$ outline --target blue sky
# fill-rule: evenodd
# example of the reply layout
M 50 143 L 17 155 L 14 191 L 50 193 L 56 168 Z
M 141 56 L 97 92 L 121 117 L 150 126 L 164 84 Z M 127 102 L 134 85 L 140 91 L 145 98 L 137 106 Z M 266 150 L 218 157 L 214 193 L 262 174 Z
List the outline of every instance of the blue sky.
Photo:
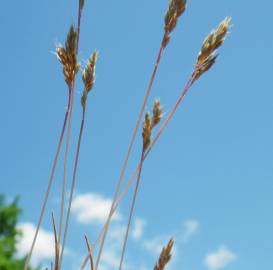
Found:
M 187 10 L 172 35 L 171 41 L 162 60 L 147 109 L 151 108 L 154 99 L 159 96 L 167 114 L 170 110 L 191 71 L 204 37 L 226 16 L 233 16 L 233 26 L 214 68 L 197 82 L 189 93 L 144 166 L 140 191 L 138 198 L 134 224 L 126 256 L 127 269 L 152 269 L 158 253 L 157 249 L 172 235 L 176 240 L 176 249 L 172 264 L 169 269 L 208 270 L 227 269 L 268 269 L 272 267 L 273 239 L 273 218 L 271 211 L 273 204 L 273 176 L 272 79 L 273 39 L 271 33 L 273 3 L 267 0 L 247 2 L 234 0 L 226 1 L 207 0 L 203 1 L 189 1 Z M 84 62 L 95 48 L 99 51 L 96 85 L 88 100 L 86 128 L 84 134 L 76 187 L 76 197 L 78 204 L 74 209 L 65 259 L 65 270 L 76 270 L 86 249 L 83 238 L 84 232 L 93 240 L 103 220 L 103 214 L 90 214 L 90 203 L 103 207 L 107 206 L 111 197 L 157 53 L 163 32 L 163 17 L 168 4 L 168 0 L 152 1 L 87 1 L 83 16 L 79 58 Z M 56 45 L 64 40 L 70 24 L 75 21 L 77 1 L 38 1 L 3 1 L 0 11 L 0 23 L 2 32 L 0 56 L 2 61 L 0 66 L 1 76 L 0 120 L 2 127 L 0 136 L 1 192 L 11 199 L 19 195 L 23 213 L 19 224 L 30 235 L 37 220 L 65 110 L 67 93 L 60 65 L 53 53 Z M 114 263 L 118 260 L 121 237 L 128 212 L 130 196 L 125 199 L 113 224 L 103 265 L 104 270 L 117 268 Z M 50 257 L 47 244 L 51 237 L 50 211 L 58 211 L 62 163 L 59 163 L 56 178 L 42 232 L 41 243 L 37 252 L 37 260 Z M 79 105 L 81 88 L 80 81 L 76 88 L 76 108 L 73 120 L 73 135 L 71 157 L 72 163 L 79 125 L 81 109 Z M 139 134 L 126 178 L 138 162 L 141 143 Z M 22 252 L 27 248 L 22 244 Z

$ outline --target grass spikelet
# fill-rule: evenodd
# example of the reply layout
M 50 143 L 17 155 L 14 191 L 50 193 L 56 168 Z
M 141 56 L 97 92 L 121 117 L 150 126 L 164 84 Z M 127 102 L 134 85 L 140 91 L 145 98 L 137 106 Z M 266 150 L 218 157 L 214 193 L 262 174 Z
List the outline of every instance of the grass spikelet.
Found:
M 214 53 L 212 54 L 206 59 L 202 65 L 197 67 L 196 70 L 194 77 L 194 81 L 193 82 L 199 79 L 199 77 L 209 70 L 214 64 L 215 63 L 218 56 L 219 55 Z
M 82 105 L 85 109 L 87 97 L 89 92 L 91 91 L 95 81 L 95 69 L 98 56 L 98 53 L 95 51 L 90 57 L 86 66 L 83 71 L 82 76 L 82 80 L 84 84 L 84 89 L 81 100 Z
M 212 31 L 205 39 L 202 46 L 197 59 L 195 76 L 194 80 L 197 80 L 198 78 L 212 67 L 217 57 L 216 51 L 223 43 L 230 27 L 231 19 L 230 17 L 226 17 L 219 25 L 217 29 Z
M 154 270 L 163 270 L 168 262 L 170 261 L 171 257 L 171 253 L 173 246 L 174 242 L 172 238 L 168 243 L 167 246 L 162 249 L 160 256 L 155 266 L 154 265 Z
M 171 0 L 169 4 L 169 6 L 165 16 L 165 35 L 162 44 L 163 47 L 165 48 L 169 42 L 170 38 L 170 34 L 174 29 L 177 23 L 179 17 L 185 12 L 186 8 L 186 0 Z
M 74 27 L 72 24 L 67 35 L 67 38 L 65 43 L 65 47 L 61 46 L 57 47 L 56 49 L 56 53 L 59 60 L 63 66 L 63 72 L 65 79 L 66 82 L 70 88 L 78 71 L 80 66 L 78 62 L 77 61 L 77 50 L 78 36 L 77 31 L 75 31 Z
M 152 121 L 149 113 L 147 112 L 145 115 L 145 119 L 143 125 L 142 133 L 143 141 L 143 147 L 144 151 L 149 147 L 151 140 L 152 125 Z
M 163 108 L 162 107 L 159 100 L 155 100 L 153 110 L 152 127 L 154 127 L 161 121 L 162 117 Z

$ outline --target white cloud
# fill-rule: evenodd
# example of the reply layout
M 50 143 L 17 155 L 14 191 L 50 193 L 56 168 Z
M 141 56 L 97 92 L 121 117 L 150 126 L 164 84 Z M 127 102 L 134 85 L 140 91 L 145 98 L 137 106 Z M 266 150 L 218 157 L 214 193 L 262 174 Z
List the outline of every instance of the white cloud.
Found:
M 159 255 L 163 247 L 167 244 L 171 237 L 167 236 L 158 236 L 149 240 L 144 241 L 143 245 L 145 249 L 154 255 Z
M 131 237 L 135 240 L 140 240 L 143 234 L 145 225 L 146 225 L 146 222 L 142 219 L 140 218 L 136 218 L 134 222 L 134 225 L 131 231 Z
M 111 208 L 111 199 L 103 197 L 101 194 L 93 193 L 84 193 L 86 194 L 82 194 L 76 195 L 74 200 L 72 204 L 72 212 L 76 217 L 76 219 L 79 223 L 84 224 L 90 224 L 94 223 L 103 224 L 106 220 L 108 216 L 109 212 Z M 119 212 L 117 212 L 113 215 L 112 220 L 120 220 L 121 216 Z
M 218 249 L 218 250 L 207 255 L 205 259 L 205 263 L 208 268 L 212 270 L 216 270 L 224 268 L 226 266 L 237 259 L 237 255 L 231 251 L 226 248 L 226 247 L 223 246 Z
M 121 250 L 126 230 L 126 226 L 124 225 L 118 224 L 111 228 L 110 228 L 109 232 L 104 248 L 101 259 L 101 269 L 105 270 L 118 269 L 120 262 Z M 127 268 L 125 262 L 123 268 L 125 269 Z
M 196 234 L 199 231 L 200 227 L 200 223 L 196 220 L 188 220 L 184 222 L 183 227 L 183 240 L 186 241 L 190 240 L 190 238 Z
M 43 229 L 40 229 L 35 247 L 33 253 L 31 261 L 32 264 L 35 265 L 46 259 L 52 259 L 54 256 L 54 235 L 50 232 Z M 22 223 L 18 225 L 18 229 L 21 231 L 22 235 L 18 240 L 17 247 L 16 245 L 17 249 L 18 256 L 22 257 L 24 256 L 29 252 L 36 228 L 32 223 Z

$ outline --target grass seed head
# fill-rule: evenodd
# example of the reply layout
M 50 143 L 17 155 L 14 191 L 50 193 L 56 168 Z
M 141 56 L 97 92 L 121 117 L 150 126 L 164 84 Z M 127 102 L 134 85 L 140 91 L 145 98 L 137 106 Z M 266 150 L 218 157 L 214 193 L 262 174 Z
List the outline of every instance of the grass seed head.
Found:
M 226 17 L 219 25 L 217 29 L 212 31 L 205 39 L 198 55 L 196 66 L 194 81 L 198 79 L 198 78 L 212 67 L 216 60 L 217 56 L 216 51 L 223 43 L 230 27 L 231 19 L 230 17 Z
M 202 46 L 201 51 L 200 51 L 198 56 L 197 63 L 198 65 L 202 65 L 207 58 L 218 48 L 222 45 L 225 39 L 225 37 L 229 29 L 231 21 L 231 17 L 226 17 L 219 25 L 217 29 L 211 32 L 205 39 Z
M 168 242 L 167 246 L 162 249 L 160 256 L 154 268 L 154 270 L 163 270 L 168 262 L 170 261 L 171 257 L 171 252 L 173 247 L 174 241 L 172 239 Z
M 159 100 L 155 100 L 153 110 L 152 127 L 156 126 L 161 120 L 162 118 L 163 109 L 161 105 Z
M 73 25 L 72 25 L 67 35 L 67 40 L 66 38 L 65 46 L 58 46 L 56 49 L 56 53 L 59 60 L 63 66 L 63 72 L 65 79 L 66 82 L 70 87 L 80 67 L 78 62 L 77 61 L 77 33 L 75 30 Z
M 152 123 L 151 118 L 149 113 L 148 112 L 145 114 L 145 118 L 144 120 L 142 132 L 143 142 L 143 148 L 144 152 L 149 146 L 151 141 L 151 139 Z
M 85 109 L 88 93 L 92 90 L 95 80 L 95 72 L 96 64 L 98 56 L 98 53 L 95 51 L 90 57 L 85 68 L 84 69 L 82 74 L 82 78 L 84 85 L 84 89 L 81 100 L 82 105 Z
M 95 51 L 90 57 L 85 68 L 84 69 L 82 74 L 82 78 L 85 88 L 86 91 L 89 92 L 90 92 L 94 84 L 95 80 L 95 69 L 98 56 L 98 53 Z
M 162 44 L 164 48 L 166 47 L 169 42 L 170 38 L 170 33 L 172 32 L 176 25 L 179 17 L 183 14 L 186 9 L 186 0 L 171 0 L 169 4 L 169 6 L 165 16 L 165 33 L 164 38 Z
M 197 67 L 195 72 L 194 81 L 198 80 L 200 76 L 201 76 L 211 68 L 215 63 L 218 56 L 219 55 L 214 53 L 212 54 L 206 59 L 202 65 Z

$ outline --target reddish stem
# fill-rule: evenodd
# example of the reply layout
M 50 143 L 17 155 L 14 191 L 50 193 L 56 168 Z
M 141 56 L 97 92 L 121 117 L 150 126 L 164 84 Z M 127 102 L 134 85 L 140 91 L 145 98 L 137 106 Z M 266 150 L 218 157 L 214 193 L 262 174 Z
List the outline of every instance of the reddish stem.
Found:
M 105 229 L 103 233 L 101 243 L 96 262 L 95 266 L 95 270 L 97 270 L 99 264 L 107 233 L 111 218 L 111 212 L 112 212 L 123 181 L 124 176 L 128 163 L 129 159 L 136 137 L 139 126 L 149 97 L 151 92 L 152 87 L 157 71 L 160 62 L 164 49 L 161 42 L 161 44 L 157 58 L 152 75 L 151 76 L 149 84 L 147 89 L 146 92 L 138 117 L 128 149 L 126 155 L 121 171 L 120 175 L 112 201 L 111 208 L 105 225 Z
M 66 147 L 64 161 L 64 171 L 62 189 L 61 202 L 60 217 L 58 237 L 59 237 L 59 241 L 61 241 L 63 222 L 64 211 L 65 201 L 65 197 L 67 181 L 66 182 L 67 176 L 66 178 L 67 170 L 68 156 L 70 139 L 71 135 L 71 126 L 73 111 L 74 103 L 75 81 L 75 77 L 74 79 L 70 86 L 69 87 L 71 93 L 71 105 L 68 122 L 68 129 L 67 134 Z M 82 9 L 79 0 L 78 5 L 78 11 L 77 30 L 77 34 L 76 53 L 78 54 L 79 45 L 79 41 L 81 24 Z
M 195 72 L 193 72 L 192 75 L 186 84 L 172 109 L 170 114 L 169 115 L 162 125 L 162 126 L 151 143 L 151 144 L 145 153 L 143 159 L 145 160 L 156 143 L 164 131 L 174 114 L 190 88 L 194 82 L 193 77 L 194 79 Z M 110 213 L 111 218 L 124 197 L 126 195 L 134 180 L 136 175 L 140 170 L 141 163 L 139 163 L 136 170 L 133 172 L 130 178 L 125 187 L 123 192 L 116 200 L 115 204 Z M 100 233 L 98 238 L 95 241 L 94 245 L 94 250 L 97 244 L 101 239 L 103 234 L 107 228 L 107 222 L 103 227 Z M 89 257 L 87 255 L 82 263 L 81 270 L 85 268 L 87 262 Z
M 122 268 L 123 262 L 125 254 L 126 247 L 128 239 L 129 232 L 131 223 L 134 210 L 135 206 L 136 199 L 139 187 L 140 182 L 140 178 L 142 170 L 144 159 L 144 154 L 145 152 L 143 147 L 140 162 L 140 163 L 137 180 L 136 184 L 132 201 L 130 211 L 129 218 L 128 222 L 125 236 L 123 245 L 121 258 L 119 268 L 119 270 L 123 269 Z
M 47 204 L 53 181 L 59 156 L 65 131 L 66 129 L 68 116 L 70 107 L 71 99 L 71 92 L 69 91 L 68 99 L 68 103 L 64 119 L 60 137 L 59 140 L 52 167 L 49 179 L 48 184 L 43 202 L 42 208 L 38 222 L 35 233 L 34 238 L 31 245 L 30 251 L 26 259 L 24 270 L 28 269 L 29 264 L 33 251 L 37 238 L 40 227 L 43 219 Z
M 68 230 L 69 223 L 70 217 L 71 208 L 73 197 L 75 186 L 77 169 L 78 165 L 79 156 L 81 143 L 85 120 L 85 108 L 83 108 L 82 114 L 82 118 L 80 130 L 78 140 L 77 146 L 76 155 L 73 172 L 73 176 L 71 186 L 69 199 L 68 208 L 65 225 L 64 234 L 61 252 L 59 266 L 60 264 L 59 270 L 61 267 L 64 249 L 66 242 Z

